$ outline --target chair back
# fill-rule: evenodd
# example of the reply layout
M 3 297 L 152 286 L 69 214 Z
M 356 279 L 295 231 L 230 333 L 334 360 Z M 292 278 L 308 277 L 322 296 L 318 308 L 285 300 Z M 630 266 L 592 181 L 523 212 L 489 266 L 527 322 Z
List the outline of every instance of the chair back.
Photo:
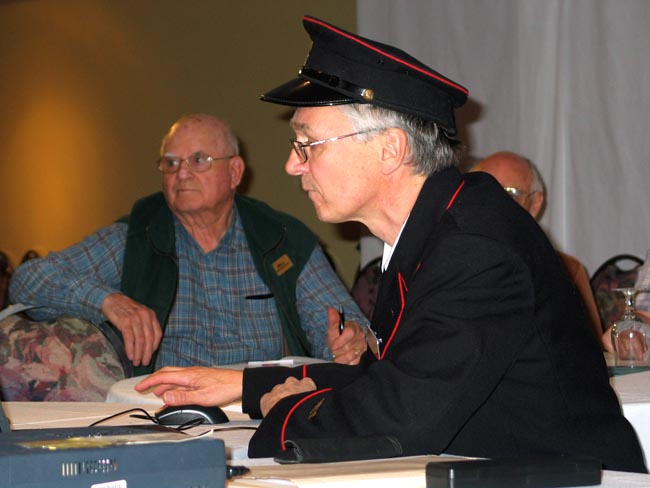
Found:
M 634 287 L 637 277 L 638 269 L 643 263 L 642 259 L 636 256 L 629 254 L 620 254 L 606 260 L 593 274 L 590 280 L 591 286 L 600 316 L 603 329 L 605 330 L 615 322 L 623 313 L 625 306 L 625 300 L 622 294 L 612 290 L 616 288 Z

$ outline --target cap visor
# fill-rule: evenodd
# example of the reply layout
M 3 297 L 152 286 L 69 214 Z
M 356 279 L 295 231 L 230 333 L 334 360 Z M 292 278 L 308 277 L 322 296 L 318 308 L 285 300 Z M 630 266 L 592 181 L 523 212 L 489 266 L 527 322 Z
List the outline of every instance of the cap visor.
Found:
M 273 103 L 292 106 L 325 106 L 352 103 L 356 101 L 336 91 L 299 78 L 295 78 L 269 91 L 261 96 L 261 100 Z

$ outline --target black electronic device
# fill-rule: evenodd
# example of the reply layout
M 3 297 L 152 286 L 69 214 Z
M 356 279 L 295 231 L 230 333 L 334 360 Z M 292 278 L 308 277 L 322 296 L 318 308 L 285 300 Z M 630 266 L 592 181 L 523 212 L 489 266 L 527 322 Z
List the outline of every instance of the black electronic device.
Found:
M 228 422 L 230 420 L 220 407 L 213 406 L 185 405 L 181 406 L 166 406 L 162 408 L 155 413 L 155 417 L 160 425 L 182 425 L 194 423 L 201 424 L 219 424 Z
M 196 438 L 165 427 L 149 426 L 61 428 L 51 429 L 17 430 L 0 434 L 0 485 L 4 488 L 85 488 L 92 487 L 128 488 L 140 486 L 154 486 L 158 488 L 224 488 L 226 476 L 225 449 L 223 440 L 208 436 Z
M 591 458 L 560 456 L 534 458 L 484 459 L 445 461 L 428 463 L 426 467 L 426 488 L 536 488 L 594 486 L 601 484 L 601 463 L 597 459 Z

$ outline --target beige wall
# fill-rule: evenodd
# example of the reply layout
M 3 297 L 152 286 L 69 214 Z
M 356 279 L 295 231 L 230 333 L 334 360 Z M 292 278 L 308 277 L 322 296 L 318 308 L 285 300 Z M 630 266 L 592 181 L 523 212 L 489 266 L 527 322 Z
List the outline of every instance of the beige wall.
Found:
M 41 252 L 62 249 L 127 212 L 135 199 L 159 189 L 160 177 L 154 165 L 161 137 L 169 125 L 181 114 L 199 111 L 217 114 L 228 120 L 243 140 L 250 179 L 244 191 L 302 219 L 321 237 L 348 285 L 358 265 L 357 225 L 336 226 L 319 222 L 308 199 L 300 190 L 299 181 L 284 174 L 283 165 L 289 150 L 288 138 L 292 135 L 286 123 L 287 109 L 258 101 L 258 95 L 295 75 L 311 44 L 300 20 L 303 13 L 315 15 L 350 30 L 356 30 L 356 1 L 348 0 L 24 0 L 0 2 L 0 139 L 2 150 L 0 165 L 0 249 L 8 253 L 15 265 L 26 249 L 35 248 Z

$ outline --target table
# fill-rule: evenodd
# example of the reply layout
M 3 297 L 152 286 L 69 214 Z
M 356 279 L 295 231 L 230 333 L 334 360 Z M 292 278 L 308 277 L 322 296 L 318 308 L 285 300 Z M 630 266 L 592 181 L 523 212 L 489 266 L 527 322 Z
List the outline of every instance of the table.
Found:
M 645 456 L 646 466 L 650 460 L 650 370 L 618 376 L 614 376 L 610 379 L 610 383 L 617 395 L 621 404 L 623 412 L 625 416 L 635 429 Z
M 420 456 L 414 457 L 313 465 L 277 465 L 269 458 L 250 460 L 246 458 L 247 445 L 253 430 L 217 432 L 212 434 L 224 440 L 226 447 L 226 455 L 231 464 L 244 464 L 252 469 L 247 476 L 228 481 L 227 488 L 273 487 L 372 488 L 394 487 L 407 488 L 425 488 L 424 466 L 429 462 L 450 459 L 444 456 Z M 97 403 L 89 402 L 2 402 L 14 429 L 85 426 L 95 421 L 136 406 L 152 413 L 159 407 L 151 404 Z M 650 475 L 604 471 L 600 488 L 650 487 Z M 251 425 L 252 421 L 238 410 L 238 405 L 223 407 L 232 421 L 229 425 Z M 148 422 L 125 415 L 107 421 L 103 425 L 136 425 Z M 206 428 L 196 427 L 201 431 Z

